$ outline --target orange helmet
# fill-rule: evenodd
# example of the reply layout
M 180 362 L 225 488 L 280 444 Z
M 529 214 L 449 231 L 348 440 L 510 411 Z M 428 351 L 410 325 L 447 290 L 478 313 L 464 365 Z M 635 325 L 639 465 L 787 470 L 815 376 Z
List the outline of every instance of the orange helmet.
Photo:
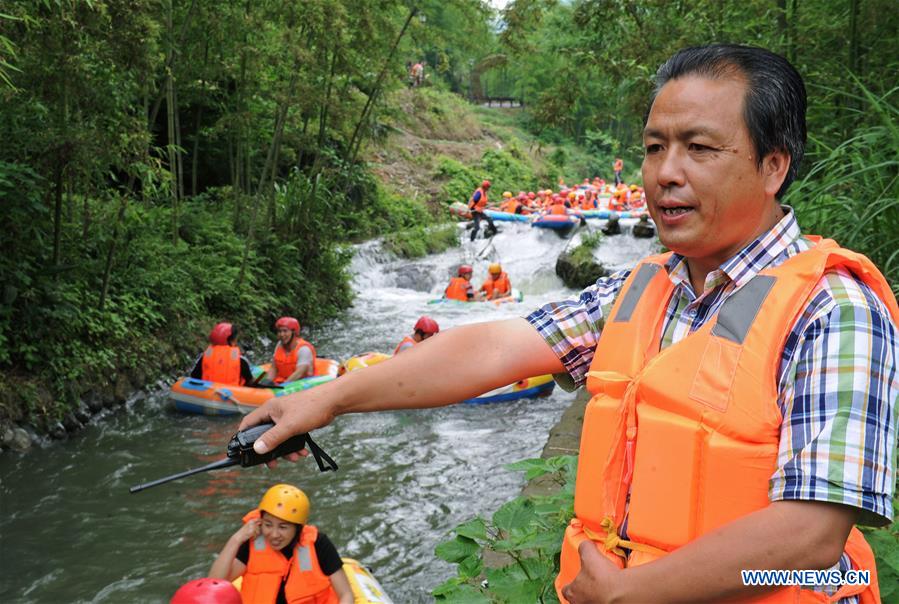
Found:
M 299 336 L 301 327 L 299 322 L 296 318 L 284 316 L 278 319 L 275 324 L 275 329 L 283 328 L 282 327 L 293 331 L 296 336 Z
M 209 342 L 213 345 L 227 345 L 229 340 L 235 332 L 233 325 L 227 322 L 220 322 L 214 326 L 209 335 Z
M 481 187 L 485 189 L 486 189 L 490 188 L 491 184 L 489 180 L 483 180 L 481 184 Z

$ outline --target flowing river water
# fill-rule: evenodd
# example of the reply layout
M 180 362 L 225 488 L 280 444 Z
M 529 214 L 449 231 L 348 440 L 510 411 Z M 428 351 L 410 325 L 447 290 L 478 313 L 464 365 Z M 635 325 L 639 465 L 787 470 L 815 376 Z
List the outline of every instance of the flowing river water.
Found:
M 295 484 L 307 493 L 312 501 L 311 522 L 327 533 L 342 555 L 357 558 L 370 568 L 396 603 L 431 602 L 430 590 L 455 573 L 453 567 L 434 557 L 434 549 L 456 525 L 478 514 L 488 516 L 523 487 L 523 475 L 505 469 L 505 464 L 541 454 L 548 432 L 574 397 L 556 388 L 550 397 L 490 405 L 455 405 L 438 409 L 347 415 L 315 433 L 316 441 L 340 464 L 339 472 L 320 474 L 311 460 L 268 468 L 228 469 L 202 474 L 132 495 L 127 487 L 219 459 L 239 419 L 177 414 L 172 408 L 166 393 L 169 382 L 148 385 L 123 408 L 94 419 L 89 426 L 66 441 L 55 442 L 24 455 L 6 453 L 0 459 L 0 602 L 166 602 L 181 583 L 205 575 L 217 552 L 268 487 L 280 481 Z M 464 240 L 462 247 L 416 261 L 399 260 L 382 251 L 377 241 L 357 246 L 352 268 L 357 299 L 344 317 L 308 334 L 322 356 L 343 359 L 367 350 L 391 351 L 422 313 L 434 317 L 443 329 L 466 323 L 521 316 L 543 303 L 576 295 L 554 275 L 555 260 L 568 243 L 551 232 L 505 222 L 492 242 Z M 474 282 L 479 285 L 490 261 L 499 261 L 525 296 L 522 304 L 474 304 L 465 306 L 427 303 L 440 296 L 454 268 L 463 261 L 474 265 Z M 604 239 L 595 256 L 609 267 L 626 267 L 651 251 L 652 241 L 623 236 Z M 258 345 L 247 354 L 259 360 L 270 351 Z

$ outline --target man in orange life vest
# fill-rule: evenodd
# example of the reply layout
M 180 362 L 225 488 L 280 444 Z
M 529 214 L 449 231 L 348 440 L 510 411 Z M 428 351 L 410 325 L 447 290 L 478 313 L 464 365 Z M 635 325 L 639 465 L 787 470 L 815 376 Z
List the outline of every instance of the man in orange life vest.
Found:
M 481 285 L 480 290 L 484 293 L 487 300 L 493 300 L 506 297 L 511 296 L 511 284 L 508 275 L 502 269 L 500 263 L 491 263 L 488 268 L 488 279 Z
M 258 507 L 245 515 L 243 526 L 235 532 L 218 555 L 209 572 L 209 578 L 232 581 L 242 576 L 241 594 L 244 604 L 275 604 L 280 601 L 289 604 L 353 604 L 354 597 L 340 557 L 335 547 L 325 534 L 307 523 L 310 505 L 307 496 L 299 489 L 291 485 L 278 484 L 267 490 Z
M 268 379 L 277 384 L 313 376 L 315 372 L 316 351 L 312 344 L 300 337 L 300 325 L 297 319 L 290 317 L 281 317 L 275 323 L 278 339 L 272 363 L 268 373 Z
M 228 385 L 243 385 L 252 384 L 254 379 L 249 362 L 241 354 L 240 348 L 236 344 L 238 329 L 230 323 L 222 322 L 215 325 L 208 336 L 210 344 L 207 348 L 198 358 L 191 372 L 190 377 Z
M 470 265 L 460 265 L 457 272 L 457 276 L 452 278 L 444 293 L 445 299 L 467 302 L 483 300 L 483 294 L 480 292 L 475 292 L 471 281 L 473 270 Z
M 412 336 L 405 336 L 397 346 L 394 352 L 394 355 L 398 354 L 413 347 L 414 345 L 427 339 L 439 332 L 439 326 L 435 320 L 427 316 L 421 316 L 415 324 Z
M 492 236 L 498 231 L 491 217 L 485 213 L 488 202 L 488 191 L 491 185 L 490 180 L 484 180 L 479 187 L 475 190 L 470 198 L 468 205 L 473 221 L 473 226 L 469 240 L 474 241 L 479 230 L 481 220 L 486 220 L 489 225 L 485 232 L 488 238 Z
M 828 240 L 802 234 L 793 209 L 779 202 L 798 172 L 806 140 L 804 81 L 786 59 L 761 48 L 734 45 L 712 45 L 681 50 L 660 67 L 643 131 L 644 151 L 642 174 L 647 206 L 667 253 L 643 259 L 636 267 L 599 279 L 575 298 L 545 305 L 525 318 L 461 326 L 445 332 L 435 342 L 310 391 L 272 399 L 243 419 L 241 429 L 269 420 L 277 424 L 253 445 L 264 453 L 291 436 L 313 430 L 348 412 L 432 407 L 461 400 L 532 375 L 553 373 L 564 387 L 584 385 L 593 396 L 585 412 L 574 499 L 574 518 L 565 533 L 556 588 L 562 601 L 574 604 L 616 602 L 828 602 L 872 604 L 880 601 L 872 551 L 854 524 L 889 525 L 896 479 L 897 407 L 899 391 L 899 307 L 887 281 L 871 261 Z M 828 570 L 826 585 L 753 586 L 742 570 Z M 870 585 L 858 585 L 844 579 L 847 570 L 870 571 Z

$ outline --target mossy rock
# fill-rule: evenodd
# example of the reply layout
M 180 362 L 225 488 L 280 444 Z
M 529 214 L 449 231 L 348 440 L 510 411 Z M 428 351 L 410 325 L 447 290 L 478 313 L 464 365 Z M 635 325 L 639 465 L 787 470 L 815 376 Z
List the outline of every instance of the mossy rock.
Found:
M 567 286 L 576 289 L 583 289 L 595 283 L 598 278 L 609 275 L 609 271 L 594 259 L 590 250 L 583 250 L 579 247 L 572 252 L 564 252 L 558 257 L 555 269 L 557 274 Z

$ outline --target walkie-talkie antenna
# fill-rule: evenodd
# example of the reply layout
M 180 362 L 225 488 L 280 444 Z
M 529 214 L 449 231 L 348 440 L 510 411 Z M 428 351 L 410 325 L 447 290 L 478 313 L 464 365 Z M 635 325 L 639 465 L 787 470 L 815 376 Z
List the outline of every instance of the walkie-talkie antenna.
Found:
M 156 486 L 192 475 L 212 470 L 223 468 L 240 464 L 240 459 L 225 458 L 201 467 L 195 468 L 159 479 L 129 488 L 130 493 L 134 493 Z

